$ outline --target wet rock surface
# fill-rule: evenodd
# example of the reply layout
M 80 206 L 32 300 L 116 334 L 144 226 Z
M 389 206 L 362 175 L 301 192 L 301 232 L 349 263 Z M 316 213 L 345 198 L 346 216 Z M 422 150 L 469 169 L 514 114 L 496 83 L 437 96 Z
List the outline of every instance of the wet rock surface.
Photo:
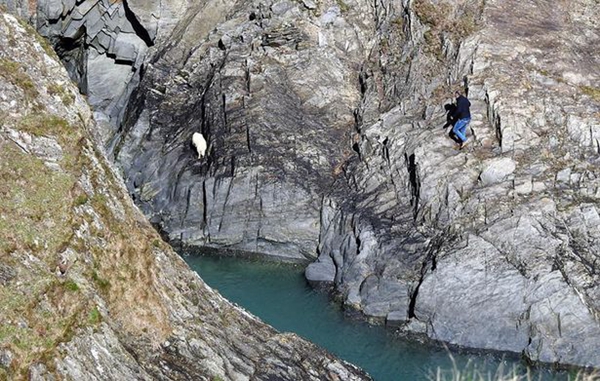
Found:
M 95 380 L 211 380 L 220 379 L 243 380 L 347 380 L 369 379 L 361 370 L 336 358 L 293 334 L 277 332 L 242 309 L 230 303 L 206 285 L 160 237 L 132 202 L 121 179 L 104 154 L 92 112 L 56 56 L 28 24 L 0 10 L 0 195 L 0 379 L 61 380 Z

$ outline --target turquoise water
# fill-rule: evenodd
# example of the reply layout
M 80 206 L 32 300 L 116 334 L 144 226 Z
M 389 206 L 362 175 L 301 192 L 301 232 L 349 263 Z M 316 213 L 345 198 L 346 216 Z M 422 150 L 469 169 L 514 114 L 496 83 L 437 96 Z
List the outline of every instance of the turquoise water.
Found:
M 344 313 L 339 305 L 330 301 L 326 293 L 315 291 L 305 281 L 302 266 L 228 257 L 190 255 L 184 257 L 192 269 L 198 272 L 207 284 L 216 289 L 225 297 L 248 310 L 279 330 L 294 332 L 323 347 L 340 357 L 363 368 L 377 381 L 411 381 L 428 380 L 438 369 L 451 370 L 453 366 L 448 350 L 438 346 L 400 337 L 384 327 L 370 325 L 359 319 L 353 318 Z M 458 368 L 462 370 L 468 365 L 493 375 L 500 366 L 511 371 L 516 365 L 522 372 L 526 372 L 517 359 L 507 359 L 493 354 L 479 355 L 452 352 Z M 547 371 L 537 371 L 533 380 L 566 380 L 567 376 L 563 374 L 553 374 Z

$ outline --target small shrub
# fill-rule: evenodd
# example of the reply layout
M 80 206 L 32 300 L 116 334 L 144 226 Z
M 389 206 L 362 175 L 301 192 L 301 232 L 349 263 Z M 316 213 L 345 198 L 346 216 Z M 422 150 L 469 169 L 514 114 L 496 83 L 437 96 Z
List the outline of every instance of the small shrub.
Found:
M 58 137 L 62 137 L 69 134 L 70 129 L 70 125 L 65 119 L 52 115 L 32 115 L 30 114 L 21 119 L 18 126 L 20 130 L 27 132 L 36 136 L 45 136 L 52 135 Z
M 77 196 L 74 202 L 75 207 L 76 206 L 80 206 L 86 204 L 89 200 L 88 196 L 86 194 L 82 194 L 78 196 Z
M 70 291 L 75 292 L 79 290 L 79 286 L 73 280 L 69 280 L 64 283 L 65 290 L 66 289 Z
M 417 16 L 423 24 L 430 26 L 431 28 L 435 28 L 442 25 L 445 19 L 449 13 L 449 5 L 444 3 L 436 4 L 435 5 L 428 0 L 416 0 L 413 4 L 414 10 Z
M 99 324 L 102 320 L 102 317 L 97 307 L 95 307 L 89 312 L 88 317 L 88 321 L 91 325 L 95 325 Z
M 339 8 L 342 13 L 348 12 L 350 10 L 350 6 L 347 4 L 342 0 L 336 0 L 337 3 Z
M 100 289 L 101 290 L 106 291 L 110 286 L 110 282 L 107 280 L 100 277 L 96 271 L 93 271 L 92 276 L 92 278 L 96 284 L 97 284 Z
M 67 90 L 64 86 L 54 83 L 48 86 L 48 93 L 53 96 L 55 95 L 59 96 L 63 104 L 68 107 L 72 105 L 74 102 L 75 98 L 73 94 Z
M 442 48 L 442 43 L 443 39 L 449 39 L 457 42 L 467 37 L 473 33 L 478 29 L 478 20 L 483 10 L 482 3 L 474 4 L 465 8 L 457 9 L 457 15 L 453 17 L 452 7 L 447 2 L 439 2 L 435 4 L 430 0 L 416 0 L 413 4 L 413 9 L 416 15 L 423 24 L 429 27 L 424 36 L 427 51 L 434 54 L 439 59 L 443 59 Z
M 36 88 L 35 84 L 20 63 L 10 60 L 2 58 L 0 61 L 0 76 L 4 77 L 5 79 L 23 90 L 28 100 L 32 100 L 37 97 L 39 93 Z

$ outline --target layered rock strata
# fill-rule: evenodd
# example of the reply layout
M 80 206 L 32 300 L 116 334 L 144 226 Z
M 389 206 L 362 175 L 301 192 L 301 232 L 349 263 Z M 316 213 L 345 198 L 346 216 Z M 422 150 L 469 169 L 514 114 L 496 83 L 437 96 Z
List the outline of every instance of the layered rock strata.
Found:
M 371 7 L 358 2 L 352 4 L 357 8 L 345 17 L 338 6 L 315 9 L 300 3 L 229 2 L 209 1 L 202 7 L 197 7 L 176 28 L 171 38 L 174 43 L 159 48 L 156 57 L 149 62 L 140 87 L 131 100 L 120 143 L 116 147 L 116 160 L 123 168 L 128 186 L 139 205 L 171 238 L 192 245 L 220 247 L 268 254 L 294 260 L 315 259 L 319 232 L 321 200 L 341 172 L 342 165 L 351 155 L 351 149 L 339 143 L 349 139 L 354 123 L 353 108 L 359 102 L 358 69 L 367 48 L 369 17 L 357 15 L 358 10 L 369 16 Z M 199 161 L 190 142 L 193 132 L 202 132 L 208 143 L 207 157 Z
M 308 379 L 313 380 L 368 379 L 362 371 L 336 358 L 293 334 L 277 332 L 240 308 L 228 302 L 201 281 L 159 236 L 132 202 L 121 180 L 103 154 L 91 110 L 48 45 L 27 24 L 0 10 L 0 198 L 0 379 L 146 380 L 159 379 L 237 380 Z
M 196 45 L 180 35 L 152 63 L 132 103 L 117 158 L 124 168 L 130 189 L 145 210 L 173 238 L 191 244 L 225 247 L 289 257 L 320 255 L 307 270 L 309 280 L 332 282 L 347 304 L 372 316 L 450 343 L 472 347 L 521 352 L 533 360 L 600 366 L 596 340 L 598 334 L 595 260 L 597 253 L 597 159 L 598 65 L 592 48 L 599 38 L 593 1 L 551 6 L 543 2 L 378 2 L 367 5 L 356 2 L 298 2 L 251 3 L 228 13 L 198 37 Z M 448 120 L 443 107 L 455 87 L 466 90 L 473 105 L 469 149 L 457 152 L 443 127 Z M 197 161 L 188 142 L 193 131 L 201 131 L 209 140 L 208 160 Z M 199 30 L 193 19 L 181 30 Z
M 390 64 L 400 56 L 380 48 L 377 61 L 389 64 L 371 66 L 361 109 L 365 111 L 360 129 L 359 159 L 346 170 L 350 199 L 334 191 L 323 211 L 319 260 L 307 270 L 308 277 L 333 282 L 347 304 L 377 318 L 402 325 L 405 330 L 425 333 L 431 338 L 470 347 L 519 352 L 534 361 L 599 366 L 598 277 L 595 263 L 600 252 L 598 206 L 600 184 L 597 171 L 600 98 L 600 75 L 597 55 L 592 47 L 599 39 L 598 6 L 589 1 L 576 1 L 563 6 L 544 2 L 488 1 L 468 13 L 470 1 L 444 7 L 443 14 L 458 15 L 455 22 L 464 23 L 474 16 L 473 30 L 460 41 L 456 34 L 469 26 L 456 24 L 423 1 L 389 12 L 385 18 L 392 24 L 399 13 L 405 15 L 404 39 L 421 45 L 421 52 L 395 66 L 397 73 L 390 75 Z M 451 90 L 448 82 L 466 90 L 473 105 L 469 148 L 458 152 L 442 127 L 447 122 L 443 106 Z M 396 107 L 381 113 L 381 92 L 391 88 L 401 88 Z
M 111 145 L 110 140 L 121 121 L 126 104 L 134 88 L 138 85 L 143 63 L 148 49 L 172 30 L 176 22 L 182 15 L 185 4 L 180 0 L 159 1 L 63 0 L 34 1 L 4 0 L 7 10 L 31 21 L 41 35 L 49 39 L 69 72 L 70 77 L 78 83 L 81 92 L 87 95 L 87 99 L 94 110 L 96 119 L 102 126 L 100 130 L 104 145 Z
M 332 283 L 347 305 L 377 319 L 457 345 L 520 352 L 531 359 L 547 362 L 600 366 L 598 310 L 598 173 L 600 78 L 596 48 L 600 34 L 597 2 L 590 0 L 568 2 L 476 0 L 446 1 L 247 1 L 206 0 L 190 5 L 181 19 L 147 50 L 141 82 L 130 102 L 122 124 L 104 135 L 124 172 L 129 191 L 144 211 L 170 238 L 188 244 L 257 252 L 292 259 L 319 259 L 306 270 L 309 281 Z M 456 87 L 467 91 L 473 106 L 469 149 L 457 152 L 447 134 L 446 105 Z M 199 161 L 190 143 L 193 132 L 202 132 L 208 142 L 208 158 Z

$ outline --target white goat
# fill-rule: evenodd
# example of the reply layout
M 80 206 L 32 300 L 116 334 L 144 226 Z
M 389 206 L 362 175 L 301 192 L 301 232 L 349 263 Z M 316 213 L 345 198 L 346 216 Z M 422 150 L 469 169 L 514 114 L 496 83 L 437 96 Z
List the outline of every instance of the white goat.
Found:
M 197 149 L 198 155 L 198 159 L 201 159 L 205 154 L 207 147 L 207 143 L 205 139 L 201 133 L 195 132 L 192 136 L 192 142 L 196 149 Z

